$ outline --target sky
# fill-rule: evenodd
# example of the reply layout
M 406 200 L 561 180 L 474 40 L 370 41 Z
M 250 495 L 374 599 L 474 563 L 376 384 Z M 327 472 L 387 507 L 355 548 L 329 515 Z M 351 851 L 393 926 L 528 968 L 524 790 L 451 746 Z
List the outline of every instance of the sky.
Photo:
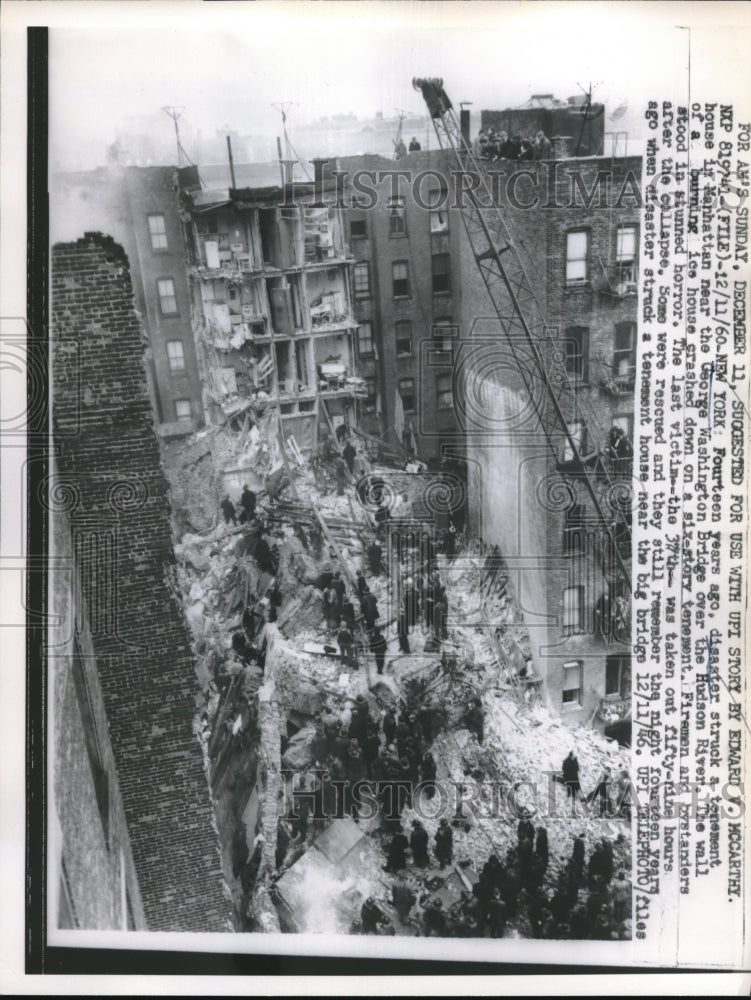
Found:
M 422 114 L 422 98 L 411 86 L 413 76 L 442 76 L 452 102 L 471 101 L 473 110 L 519 106 L 533 93 L 553 93 L 562 99 L 594 85 L 594 97 L 612 109 L 626 102 L 639 118 L 646 101 L 671 92 L 685 99 L 688 91 L 689 33 L 692 41 L 692 84 L 703 76 L 711 87 L 746 61 L 741 36 L 732 29 L 736 4 L 609 2 L 422 2 L 337 3 L 264 0 L 254 3 L 148 2 L 42 3 L 50 29 L 51 150 L 53 166 L 84 159 L 80 166 L 96 166 L 125 116 L 159 114 L 163 105 L 183 106 L 186 123 L 208 135 L 227 123 L 242 134 L 272 132 L 280 121 L 272 103 L 291 100 L 290 126 L 331 114 L 354 112 L 357 116 L 393 115 L 397 108 Z M 702 23 L 726 23 L 710 32 Z M 166 132 L 172 125 L 164 115 Z

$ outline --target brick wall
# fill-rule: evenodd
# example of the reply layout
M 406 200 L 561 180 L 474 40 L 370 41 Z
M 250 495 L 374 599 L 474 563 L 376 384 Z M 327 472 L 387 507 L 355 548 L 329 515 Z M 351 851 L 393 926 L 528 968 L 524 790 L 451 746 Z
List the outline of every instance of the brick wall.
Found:
M 90 233 L 75 243 L 55 245 L 52 257 L 53 343 L 59 359 L 55 375 L 63 371 L 62 361 L 74 343 L 77 350 L 75 376 L 55 380 L 53 418 L 60 476 L 80 497 L 70 515 L 76 561 L 92 637 L 139 886 L 149 928 L 156 930 L 229 930 L 231 908 L 222 878 L 218 839 L 201 747 L 192 730 L 197 682 L 182 605 L 175 582 L 167 482 L 162 471 L 144 374 L 142 331 L 135 312 L 128 264 L 123 250 L 110 237 Z

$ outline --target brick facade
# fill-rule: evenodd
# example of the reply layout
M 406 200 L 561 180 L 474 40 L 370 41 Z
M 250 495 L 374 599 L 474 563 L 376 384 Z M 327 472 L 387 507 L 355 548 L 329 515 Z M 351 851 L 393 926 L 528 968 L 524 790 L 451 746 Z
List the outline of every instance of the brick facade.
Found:
M 79 498 L 70 516 L 76 562 L 92 638 L 139 887 L 148 926 L 153 930 L 230 930 L 231 908 L 222 877 L 218 839 L 202 749 L 193 729 L 197 685 L 194 662 L 175 575 L 167 481 L 162 471 L 143 365 L 143 334 L 134 306 L 128 263 L 122 248 L 101 234 L 89 233 L 81 240 L 52 248 L 53 347 L 57 357 L 55 374 L 65 373 L 64 360 L 75 349 L 75 377 L 57 378 L 52 405 L 60 480 L 70 485 Z

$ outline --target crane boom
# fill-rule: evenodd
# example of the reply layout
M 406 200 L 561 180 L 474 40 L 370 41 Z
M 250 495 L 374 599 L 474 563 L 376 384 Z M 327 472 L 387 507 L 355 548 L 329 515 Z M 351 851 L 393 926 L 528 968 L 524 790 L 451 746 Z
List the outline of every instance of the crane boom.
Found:
M 463 188 L 466 196 L 459 208 L 472 252 L 506 339 L 515 358 L 518 371 L 561 475 L 583 486 L 592 501 L 598 524 L 608 542 L 605 575 L 614 572 L 626 590 L 630 592 L 631 522 L 632 487 L 629 479 L 615 475 L 598 451 L 591 448 L 593 431 L 598 441 L 605 442 L 605 434 L 593 412 L 584 417 L 584 402 L 571 380 L 566 367 L 565 345 L 548 325 L 500 207 L 495 203 L 488 180 L 461 132 L 453 106 L 439 78 L 413 79 L 414 88 L 421 91 L 430 113 L 439 146 L 454 158 L 461 175 L 472 174 L 471 183 Z M 562 461 L 559 448 L 565 441 L 571 458 Z M 574 422 L 584 426 L 583 432 L 572 429 Z

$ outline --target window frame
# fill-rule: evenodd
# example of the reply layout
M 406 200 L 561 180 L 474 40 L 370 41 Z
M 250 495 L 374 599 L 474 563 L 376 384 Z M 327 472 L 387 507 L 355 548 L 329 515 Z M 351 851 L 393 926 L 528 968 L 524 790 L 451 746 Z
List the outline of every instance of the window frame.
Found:
M 177 421 L 188 420 L 192 420 L 192 406 L 190 398 L 180 398 L 173 401 L 175 416 Z M 178 411 L 178 405 L 184 403 L 188 403 L 188 410 L 187 415 L 181 416 Z
M 454 410 L 455 406 L 453 392 L 453 373 L 444 373 L 436 375 L 436 391 L 437 409 L 445 411 Z M 448 389 L 441 388 L 441 383 L 448 379 Z M 451 402 L 446 403 L 443 399 L 447 392 Z
M 401 238 L 407 236 L 406 217 L 406 208 L 405 199 L 402 195 L 395 197 L 390 197 L 387 204 L 389 219 L 389 234 L 390 238 Z
M 349 230 L 350 240 L 367 238 L 368 234 L 367 229 L 367 221 L 365 217 L 360 218 L 350 219 L 350 223 Z M 360 225 L 363 227 L 364 231 L 360 233 L 353 232 L 353 225 Z
M 584 631 L 584 585 L 578 584 L 563 589 L 563 599 L 562 631 L 565 636 L 580 634 Z M 568 594 L 576 595 L 576 600 L 571 601 L 566 598 Z
M 179 316 L 174 278 L 166 276 L 156 279 L 157 294 L 159 301 L 160 315 L 167 317 Z M 166 282 L 169 282 L 172 288 L 171 294 L 162 294 L 161 285 Z M 171 309 L 165 309 L 165 299 L 171 299 L 175 307 Z
M 162 213 L 149 213 L 147 216 L 147 223 L 151 245 L 152 252 L 163 252 L 169 250 L 169 246 L 166 223 L 166 216 Z M 155 232 L 152 226 L 152 220 L 161 219 L 163 227 L 162 230 Z M 163 237 L 164 242 L 163 245 L 155 246 L 155 237 Z
M 397 358 L 413 357 L 413 326 L 411 320 L 396 320 L 394 324 L 394 340 L 396 355 Z M 409 332 L 409 347 L 408 351 L 401 350 L 399 345 L 400 341 L 404 342 L 408 338 L 399 336 L 399 328 L 407 328 Z
M 415 394 L 415 378 L 411 377 L 400 378 L 398 381 L 398 391 L 402 402 L 404 413 L 412 413 L 416 412 L 417 406 L 417 402 Z M 412 406 L 407 406 L 403 390 L 403 386 L 407 383 L 409 383 L 411 387 L 409 397 L 412 402 Z
M 566 288 L 583 288 L 588 286 L 590 278 L 590 256 L 591 234 L 589 229 L 580 227 L 566 231 L 565 282 Z M 575 257 L 571 255 L 570 240 L 576 236 L 584 237 L 585 242 L 584 255 Z M 584 277 L 570 277 L 570 271 L 572 265 L 579 265 L 582 261 L 584 266 Z
M 166 342 L 166 353 L 170 374 L 181 374 L 186 372 L 184 345 L 182 339 L 171 339 Z M 178 368 L 173 365 L 173 359 L 170 349 L 173 345 L 179 345 L 179 352 L 181 364 Z
M 358 323 L 357 335 L 357 354 L 358 358 L 369 358 L 375 356 L 375 346 L 372 322 L 369 320 L 363 320 Z M 368 333 L 365 339 L 369 341 L 370 346 L 369 349 L 362 349 L 363 330 L 367 328 Z
M 639 223 L 628 222 L 619 224 L 616 228 L 615 263 L 619 268 L 630 267 L 635 267 L 638 261 L 639 243 Z M 632 256 L 624 256 L 621 249 L 622 237 L 626 232 L 633 232 L 634 242 Z
M 613 368 L 615 380 L 631 381 L 636 375 L 637 324 L 633 321 L 622 321 L 615 324 L 613 356 Z M 629 333 L 630 346 L 626 348 L 618 348 L 619 335 L 625 331 Z M 628 360 L 628 371 L 624 373 L 619 372 L 620 361 Z
M 354 264 L 353 271 L 353 289 L 355 299 L 366 299 L 371 297 L 370 262 L 366 261 L 358 261 Z M 358 268 L 361 275 L 365 273 L 365 289 L 358 288 Z
M 589 379 L 589 327 L 577 324 L 566 327 L 564 334 L 565 366 L 567 375 L 580 383 L 587 383 Z M 574 345 L 578 348 L 577 352 L 570 350 Z M 574 366 L 572 361 L 577 362 Z
M 429 209 L 430 217 L 430 233 L 434 235 L 448 233 L 449 229 L 449 214 L 448 207 Z M 434 224 L 437 217 L 439 220 L 439 225 Z M 443 223 L 440 222 L 440 217 L 443 217 Z
M 449 252 L 438 252 L 431 254 L 431 289 L 433 295 L 450 295 L 452 291 L 451 256 Z M 436 272 L 435 264 L 438 259 L 444 260 L 447 266 L 445 271 L 440 272 Z M 445 279 L 447 288 L 436 288 L 436 278 L 441 278 Z
M 392 261 L 392 297 L 395 299 L 408 299 L 411 297 L 410 288 L 409 264 L 407 260 L 401 259 Z M 396 268 L 404 267 L 405 278 L 396 278 Z M 405 291 L 397 291 L 397 284 L 401 285 L 403 283 L 406 289 Z
M 631 657 L 627 654 L 608 654 L 605 659 L 605 672 L 603 689 L 605 699 L 617 701 L 624 697 L 624 667 L 630 667 Z M 608 691 L 608 682 L 609 670 L 612 665 L 617 665 L 617 689 Z
M 567 429 L 571 432 L 571 436 L 578 439 L 578 448 L 580 455 L 585 455 L 587 445 L 586 424 L 581 420 L 567 422 Z M 569 442 L 568 436 L 564 440 L 562 459 L 563 462 L 569 462 L 574 460 L 574 455 Z
M 583 701 L 583 660 L 565 661 L 562 665 L 563 677 L 562 675 L 561 704 L 563 709 L 572 709 L 581 708 Z M 567 686 L 567 671 L 573 671 L 578 670 L 578 686 L 574 687 Z M 576 699 L 566 698 L 567 692 L 577 692 Z

